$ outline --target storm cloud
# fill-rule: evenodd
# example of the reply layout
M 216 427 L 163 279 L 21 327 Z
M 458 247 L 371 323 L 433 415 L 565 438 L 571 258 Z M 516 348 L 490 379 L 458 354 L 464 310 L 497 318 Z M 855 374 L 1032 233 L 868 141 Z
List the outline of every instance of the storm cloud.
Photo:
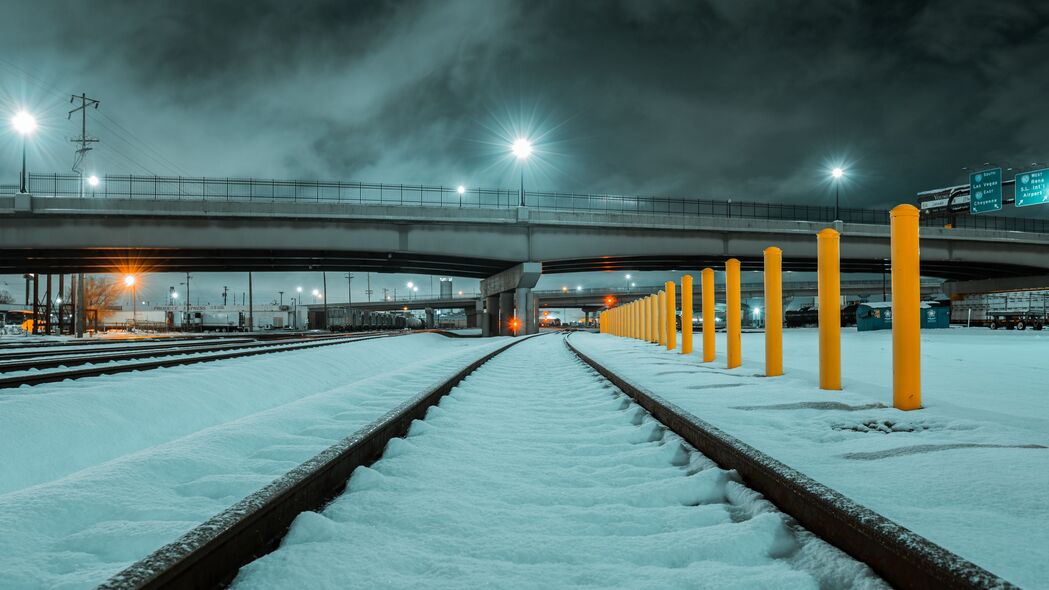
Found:
M 380 182 L 513 187 L 517 177 L 504 145 L 518 132 L 537 136 L 538 159 L 527 172 L 530 188 L 740 200 L 832 203 L 825 172 L 829 165 L 845 162 L 851 173 L 842 204 L 875 208 L 911 200 L 917 191 L 962 181 L 962 167 L 990 162 L 1007 167 L 1047 161 L 1049 5 L 1037 2 L 757 2 L 744 0 L 596 2 L 481 0 L 397 2 L 121 2 L 119 1 L 10 3 L 0 36 L 0 107 L 40 105 L 47 125 L 33 155 L 33 170 L 66 171 L 73 158 L 67 139 L 78 131 L 66 118 L 69 94 L 82 92 L 102 100 L 101 114 L 91 113 L 91 132 L 102 140 L 92 163 L 101 172 L 360 180 Z M 0 173 L 14 183 L 16 145 L 3 146 Z

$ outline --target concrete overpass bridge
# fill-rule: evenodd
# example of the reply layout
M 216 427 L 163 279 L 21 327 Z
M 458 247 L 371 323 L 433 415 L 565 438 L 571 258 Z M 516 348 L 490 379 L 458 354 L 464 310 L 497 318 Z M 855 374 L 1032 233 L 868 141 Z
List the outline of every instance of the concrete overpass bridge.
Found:
M 486 279 L 482 290 L 490 317 L 504 316 L 494 308 L 511 306 L 534 318 L 535 305 L 527 302 L 539 273 L 720 268 L 728 257 L 740 258 L 744 270 L 760 270 L 762 249 L 773 244 L 783 249 L 784 270 L 813 271 L 816 265 L 816 231 L 833 224 L 841 231 L 842 272 L 886 272 L 889 262 L 888 212 L 864 209 L 842 209 L 843 222 L 832 222 L 833 209 L 821 207 L 550 193 L 526 193 L 526 207 L 519 207 L 517 191 L 482 190 L 460 196 L 447 187 L 128 177 L 106 177 L 106 192 L 74 196 L 67 183 L 79 178 L 32 174 L 29 188 L 36 194 L 0 196 L 0 273 L 48 273 L 138 271 L 252 271 L 335 270 L 445 274 Z M 1028 232 L 1005 229 L 922 227 L 922 274 L 956 281 L 1049 276 L 1049 229 L 1027 225 Z M 513 293 L 494 305 L 493 295 Z

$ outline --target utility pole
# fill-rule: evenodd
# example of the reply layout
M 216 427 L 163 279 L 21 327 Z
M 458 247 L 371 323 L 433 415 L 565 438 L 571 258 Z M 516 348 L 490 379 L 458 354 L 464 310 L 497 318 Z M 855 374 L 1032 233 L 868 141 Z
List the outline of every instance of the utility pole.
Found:
M 328 314 L 328 299 L 326 289 L 326 272 L 322 272 L 323 290 L 323 305 L 324 321 L 323 326 L 325 330 L 328 330 L 329 325 Z
M 373 293 L 373 292 L 370 286 L 370 272 L 368 272 L 367 274 L 366 272 L 367 284 L 367 288 L 365 292 L 367 297 L 368 302 L 371 302 L 371 297 Z
M 249 297 L 248 306 L 248 317 L 249 331 L 254 331 L 253 310 L 253 293 L 252 278 L 252 274 L 249 270 L 248 275 L 248 293 Z
M 70 111 L 67 116 L 67 120 L 71 120 L 72 114 L 78 111 L 81 113 L 82 124 L 80 137 L 71 139 L 74 144 L 79 144 L 79 148 L 75 152 L 75 158 L 72 169 L 80 175 L 79 192 L 81 199 L 84 193 L 83 173 L 81 167 L 88 152 L 92 149 L 89 144 L 98 142 L 98 138 L 88 138 L 86 128 L 86 115 L 88 106 L 92 106 L 97 110 L 100 104 L 100 100 L 87 98 L 85 92 L 79 96 L 71 95 L 71 104 L 79 97 L 81 105 Z M 81 290 L 76 298 L 74 327 L 74 331 L 77 338 L 82 337 L 86 320 L 86 303 L 83 296 L 84 273 L 80 271 L 77 275 L 77 285 Z
M 348 283 L 348 308 L 352 306 L 352 280 L 355 276 L 349 271 L 346 276 Z
M 224 286 L 223 289 L 223 295 L 222 293 L 223 299 L 223 304 L 224 308 L 227 304 L 227 302 L 228 286 Z

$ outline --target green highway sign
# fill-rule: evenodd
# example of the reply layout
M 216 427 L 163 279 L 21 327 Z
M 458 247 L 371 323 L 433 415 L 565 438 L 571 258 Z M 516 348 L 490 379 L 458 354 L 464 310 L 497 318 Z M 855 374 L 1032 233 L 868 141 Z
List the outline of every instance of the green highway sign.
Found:
M 1000 167 L 970 174 L 970 210 L 972 214 L 977 214 L 1002 210 L 1002 172 Z
M 1049 168 L 1019 173 L 1015 176 L 1015 206 L 1019 207 L 1049 203 Z

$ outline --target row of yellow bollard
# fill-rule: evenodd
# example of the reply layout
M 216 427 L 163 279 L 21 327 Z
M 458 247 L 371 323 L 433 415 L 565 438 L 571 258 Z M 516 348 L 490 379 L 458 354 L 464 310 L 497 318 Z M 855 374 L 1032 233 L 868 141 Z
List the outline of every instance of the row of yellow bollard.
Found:
M 918 210 L 910 205 L 899 205 L 890 212 L 893 334 L 893 406 L 899 409 L 910 410 L 921 408 L 920 373 L 920 279 Z M 819 344 L 819 387 L 825 390 L 841 390 L 840 233 L 827 227 L 817 233 Z M 663 346 L 670 350 L 676 349 L 677 324 L 675 282 L 668 281 L 659 293 L 603 312 L 600 317 L 601 332 L 640 339 Z M 766 377 L 783 375 L 782 251 L 774 246 L 764 249 L 765 324 L 765 351 Z M 726 293 L 727 365 L 729 369 L 741 366 L 741 306 L 740 261 L 733 258 L 725 261 Z M 715 360 L 715 312 L 714 271 L 707 267 L 701 273 L 702 353 L 703 363 Z M 693 277 L 685 274 L 682 278 L 682 354 L 692 354 Z

